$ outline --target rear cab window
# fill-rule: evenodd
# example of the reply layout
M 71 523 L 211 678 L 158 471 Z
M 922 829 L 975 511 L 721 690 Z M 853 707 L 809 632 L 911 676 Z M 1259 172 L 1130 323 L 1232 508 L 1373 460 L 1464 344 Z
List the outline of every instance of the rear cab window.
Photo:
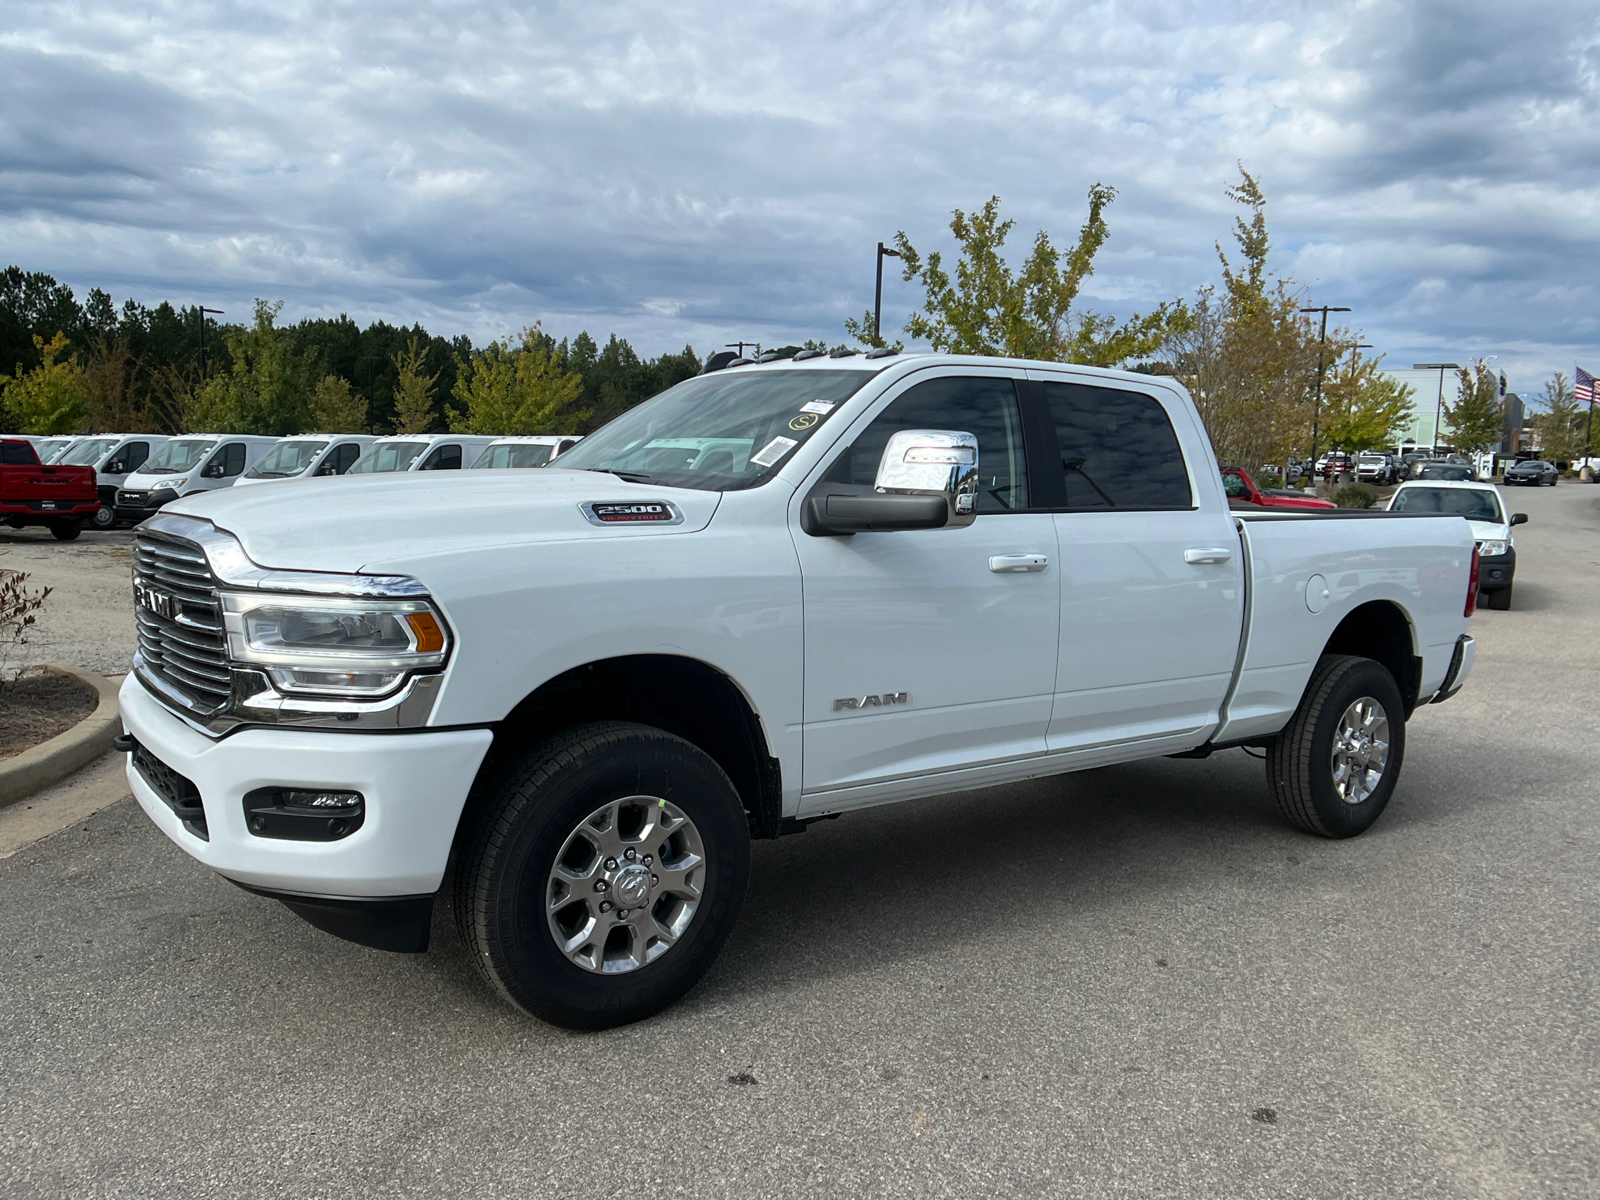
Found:
M 1058 457 L 1044 482 L 1055 492 L 1050 506 L 1069 511 L 1107 509 L 1136 510 L 1188 510 L 1195 507 L 1191 482 L 1174 427 L 1164 406 L 1155 396 L 1140 391 L 1070 382 L 1045 381 L 1036 385 Z

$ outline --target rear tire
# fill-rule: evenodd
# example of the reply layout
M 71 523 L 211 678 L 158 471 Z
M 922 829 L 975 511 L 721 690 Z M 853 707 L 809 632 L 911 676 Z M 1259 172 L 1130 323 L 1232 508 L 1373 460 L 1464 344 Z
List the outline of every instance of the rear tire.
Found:
M 1484 593 L 1485 606 L 1490 609 L 1503 611 L 1511 609 L 1513 586 L 1508 586 L 1491 592 Z
M 1349 655 L 1326 655 L 1319 661 L 1294 717 L 1267 750 L 1267 778 L 1280 812 L 1290 824 L 1307 833 L 1330 838 L 1354 837 L 1372 826 L 1389 802 L 1402 766 L 1405 738 L 1405 710 L 1400 691 L 1389 671 L 1375 660 Z
M 749 876 L 749 827 L 740 798 L 724 771 L 697 746 L 656 728 L 621 721 L 574 727 L 531 748 L 492 785 L 466 833 L 456 875 L 454 910 L 459 930 L 484 978 L 509 1002 L 537 1018 L 572 1029 L 602 1029 L 645 1018 L 679 999 L 709 970 L 738 917 Z
M 55 539 L 61 541 L 68 541 L 75 540 L 80 534 L 82 530 L 81 523 L 74 521 L 60 521 L 50 523 L 49 529 Z

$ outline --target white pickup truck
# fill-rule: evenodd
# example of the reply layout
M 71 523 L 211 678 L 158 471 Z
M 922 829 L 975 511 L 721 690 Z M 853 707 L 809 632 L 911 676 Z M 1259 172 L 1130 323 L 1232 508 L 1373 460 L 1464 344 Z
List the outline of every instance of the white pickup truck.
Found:
M 1349 837 L 1372 825 L 1396 788 L 1410 713 L 1456 692 L 1474 663 L 1468 619 L 1478 591 L 1473 533 L 1461 517 L 1327 511 L 1230 512 L 1212 450 L 1188 395 L 1171 379 L 1019 360 L 876 352 L 735 366 L 686 381 L 619 417 L 545 470 L 322 478 L 295 488 L 226 489 L 172 504 L 137 530 L 134 579 L 140 649 L 121 695 L 130 785 L 147 814 L 185 851 L 243 887 L 278 899 L 322 929 L 386 950 L 426 950 L 434 898 L 452 868 L 455 921 L 487 979 L 513 1004 L 551 1022 L 592 1029 L 640 1018 L 681 996 L 711 964 L 741 910 L 752 838 L 772 838 L 853 809 L 1153 757 L 1264 747 L 1268 785 L 1287 820 L 1313 835 Z

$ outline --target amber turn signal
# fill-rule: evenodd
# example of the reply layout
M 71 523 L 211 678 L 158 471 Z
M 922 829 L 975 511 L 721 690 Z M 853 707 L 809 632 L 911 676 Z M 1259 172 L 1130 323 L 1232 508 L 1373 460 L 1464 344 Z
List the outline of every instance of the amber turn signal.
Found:
M 431 653 L 441 651 L 445 644 L 445 638 L 442 630 L 432 614 L 424 612 L 407 613 L 405 617 L 416 639 L 416 651 L 420 653 Z

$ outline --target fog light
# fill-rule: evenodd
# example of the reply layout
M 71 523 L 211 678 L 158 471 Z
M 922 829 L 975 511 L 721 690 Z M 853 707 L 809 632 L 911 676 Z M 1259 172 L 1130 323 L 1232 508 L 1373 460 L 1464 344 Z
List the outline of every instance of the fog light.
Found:
M 276 787 L 252 790 L 243 797 L 243 804 L 247 827 L 254 836 L 287 840 L 326 841 L 340 840 L 362 827 L 365 814 L 364 798 L 359 792 Z

